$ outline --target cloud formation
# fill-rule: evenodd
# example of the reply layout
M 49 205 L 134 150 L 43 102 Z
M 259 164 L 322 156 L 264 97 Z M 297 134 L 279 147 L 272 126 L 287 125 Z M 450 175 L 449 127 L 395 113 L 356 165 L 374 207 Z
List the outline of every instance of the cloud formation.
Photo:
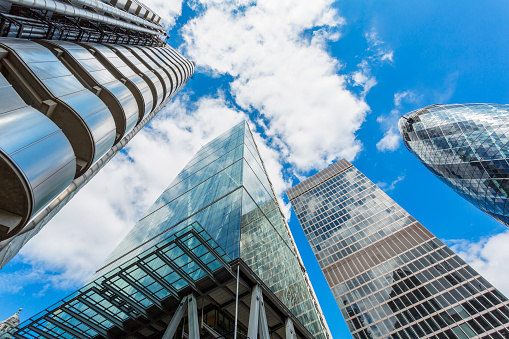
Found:
M 233 77 L 230 86 L 231 94 L 237 105 L 249 113 L 258 114 L 266 127 L 265 134 L 273 147 L 277 148 L 287 162 L 298 172 L 305 172 L 315 168 L 324 168 L 334 160 L 343 157 L 352 160 L 361 149 L 361 143 L 356 139 L 355 134 L 369 109 L 366 103 L 346 89 L 347 77 L 339 74 L 340 63 L 327 52 L 325 41 L 338 39 L 338 29 L 344 24 L 344 20 L 331 6 L 332 1 L 326 0 L 312 1 L 277 1 L 264 0 L 256 2 L 226 2 L 202 1 L 198 3 L 205 8 L 203 13 L 186 24 L 182 31 L 185 42 L 184 49 L 186 54 L 197 63 L 199 69 L 217 76 L 226 75 Z M 304 32 L 315 30 L 314 39 L 303 38 Z M 324 134 L 324 128 L 334 132 Z
M 386 192 L 387 192 L 391 191 L 395 189 L 397 183 L 405 179 L 405 175 L 399 175 L 398 178 L 397 178 L 390 183 L 391 184 L 384 182 L 377 182 L 376 185 L 380 188 Z
M 394 94 L 394 107 L 388 115 L 380 115 L 377 119 L 377 121 L 385 131 L 382 139 L 376 144 L 377 150 L 381 152 L 394 151 L 399 148 L 401 141 L 401 137 L 398 130 L 397 125 L 399 119 L 402 114 L 401 110 L 403 103 L 412 103 L 417 101 L 420 97 L 413 92 L 408 90 L 409 91 L 398 92 Z
M 375 66 L 380 66 L 387 63 L 392 64 L 394 60 L 394 53 L 379 36 L 378 32 L 373 28 L 370 32 L 366 32 L 364 36 L 368 45 L 367 54 L 363 60 L 357 65 L 357 70 L 350 75 L 350 80 L 353 85 L 362 87 L 361 97 L 364 98 L 367 94 L 377 83 L 376 77 L 372 75 L 372 68 Z
M 509 295 L 509 270 L 507 270 L 507 263 L 509 260 L 509 249 L 506 244 L 509 242 L 509 231 L 508 231 L 484 238 L 477 242 L 474 242 L 463 239 L 457 240 L 446 240 L 445 243 L 450 246 L 453 250 L 469 264 L 479 273 L 491 283 L 505 295 Z

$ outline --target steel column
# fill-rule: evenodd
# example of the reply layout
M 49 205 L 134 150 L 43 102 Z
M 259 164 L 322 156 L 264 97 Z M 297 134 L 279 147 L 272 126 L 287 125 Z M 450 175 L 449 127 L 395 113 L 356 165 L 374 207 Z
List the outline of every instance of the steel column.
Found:
M 186 310 L 188 306 L 188 295 L 181 300 L 181 301 L 178 307 L 167 328 L 161 339 L 172 339 L 174 336 L 176 332 Z
M 198 314 L 197 309 L 197 305 L 196 298 L 193 294 L 189 294 L 187 298 L 188 304 L 188 318 L 189 338 L 192 339 L 199 339 L 200 337 L 200 330 Z
M 259 334 L 260 339 L 270 339 L 269 331 L 263 299 L 263 295 L 261 287 L 259 285 L 255 285 L 252 290 L 251 305 L 249 318 L 248 333 L 248 338 L 253 339 L 257 339 Z
M 286 339 L 297 339 L 297 338 L 294 327 L 293 322 L 290 318 L 286 318 L 285 323 L 285 327 Z

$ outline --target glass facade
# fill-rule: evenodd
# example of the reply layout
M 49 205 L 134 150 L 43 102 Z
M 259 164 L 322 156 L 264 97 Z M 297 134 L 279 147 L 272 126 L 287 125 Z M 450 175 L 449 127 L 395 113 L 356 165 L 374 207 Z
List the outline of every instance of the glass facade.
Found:
M 23 322 L 18 329 L 9 330 L 9 338 L 25 338 L 29 339 L 40 338 L 125 338 L 125 329 L 132 333 L 137 331 L 137 338 L 155 338 L 159 333 L 157 329 L 165 329 L 159 324 L 155 330 L 149 322 L 158 322 L 154 316 L 164 308 L 163 304 L 171 302 L 171 299 L 179 300 L 183 290 L 192 288 L 201 292 L 197 284 L 203 277 L 213 277 L 213 272 L 226 268 L 232 260 L 198 223 L 194 223 L 167 237 L 162 241 L 89 283 L 82 288 Z M 224 331 L 226 326 L 231 327 L 231 322 L 219 317 L 216 324 L 207 316 L 207 324 L 217 325 L 215 330 Z M 146 327 L 134 324 L 140 319 L 144 319 Z
M 461 196 L 505 225 L 509 227 L 509 204 L 507 198 L 509 194 L 509 127 L 507 123 L 509 116 L 509 105 L 481 104 L 433 105 L 404 115 L 399 122 L 399 128 L 406 147 L 436 176 Z
M 316 338 L 330 338 L 326 324 L 317 302 L 285 220 L 281 212 L 248 125 L 242 122 L 201 148 L 112 253 L 92 278 L 97 279 L 118 266 L 130 261 L 134 257 L 194 223 L 198 223 L 227 254 L 232 259 L 241 258 L 310 332 Z
M 509 336 L 509 302 L 504 296 L 396 203 L 356 168 L 344 159 L 286 191 L 290 201 L 350 330 L 354 338 L 505 338 Z

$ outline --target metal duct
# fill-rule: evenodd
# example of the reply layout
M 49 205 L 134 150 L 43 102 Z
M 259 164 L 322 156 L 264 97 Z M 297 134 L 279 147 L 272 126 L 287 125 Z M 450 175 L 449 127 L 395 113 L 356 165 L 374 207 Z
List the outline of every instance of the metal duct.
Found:
M 96 0 L 71 0 L 71 2 L 93 8 L 103 12 L 117 16 L 121 18 L 132 22 L 150 27 L 160 32 L 165 33 L 164 28 L 156 24 L 149 21 L 143 19 L 137 16 L 121 10 L 110 5 L 100 2 Z
M 17 5 L 45 10 L 73 17 L 79 17 L 115 26 L 137 31 L 153 35 L 160 35 L 161 33 L 116 19 L 111 18 L 82 9 L 77 8 L 71 5 L 52 0 L 6 0 Z

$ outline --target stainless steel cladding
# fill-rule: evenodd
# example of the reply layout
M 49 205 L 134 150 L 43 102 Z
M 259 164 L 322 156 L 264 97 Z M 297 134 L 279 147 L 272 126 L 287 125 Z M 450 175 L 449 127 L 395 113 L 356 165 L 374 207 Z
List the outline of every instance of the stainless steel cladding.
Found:
M 72 5 L 58 1 L 50 0 L 6 0 L 17 5 L 49 11 L 71 17 L 77 17 L 110 25 L 154 35 L 160 35 L 161 32 L 139 26 L 138 24 L 132 24 L 87 10 L 75 7 Z
M 159 64 L 163 64 L 162 61 L 156 62 L 154 57 L 150 55 L 150 51 L 145 48 L 136 46 L 125 46 L 125 48 L 129 49 L 142 63 L 156 74 L 160 80 L 163 86 L 164 92 L 164 98 L 163 100 L 171 94 L 173 85 L 171 79 L 170 72 L 161 65 Z
M 171 61 L 169 57 L 157 49 L 150 47 L 145 47 L 143 51 L 149 51 L 159 58 L 158 64 L 166 70 L 169 75 L 172 84 L 172 88 L 171 93 L 175 92 L 180 83 L 179 74 L 177 67 Z
M 50 48 L 53 52 L 82 83 L 88 89 L 96 92 L 100 99 L 106 104 L 113 115 L 116 126 L 116 137 L 115 144 L 136 125 L 139 117 L 138 106 L 132 92 L 105 67 L 89 50 L 81 46 L 71 42 L 59 41 L 37 41 L 45 46 Z
M 146 6 L 139 2 L 135 0 L 130 1 L 124 0 L 101 0 L 105 3 L 111 4 L 111 5 L 116 7 L 122 10 L 127 10 L 132 13 L 140 17 L 156 24 L 161 24 L 161 17 L 156 14 L 150 9 Z
M 154 106 L 154 98 L 148 82 L 124 61 L 118 57 L 116 53 L 111 49 L 101 44 L 89 43 L 81 43 L 82 46 L 87 47 L 95 52 L 95 55 L 107 69 L 127 86 L 133 93 L 138 104 L 139 116 L 138 122 L 139 121 L 153 110 Z
M 74 177 L 76 165 L 75 158 L 71 145 L 60 129 L 47 117 L 25 103 L 7 81 L 4 76 L 0 74 L 0 95 L 2 102 L 0 109 L 0 241 L 13 236 L 19 232 L 25 223 L 70 184 Z
M 162 101 L 164 96 L 164 89 L 162 84 L 162 80 L 159 79 L 159 75 L 145 66 L 141 60 L 135 56 L 126 48 L 121 46 L 114 45 L 108 45 L 117 55 L 119 57 L 144 79 L 148 84 L 153 94 L 154 104 L 154 108 L 159 105 Z
M 85 6 L 96 9 L 100 12 L 107 13 L 115 16 L 132 22 L 136 24 L 145 26 L 154 30 L 160 33 L 165 33 L 164 27 L 150 21 L 146 20 L 143 17 L 137 16 L 135 12 L 131 11 L 131 8 L 135 8 L 132 3 L 128 13 L 124 11 L 96 0 L 73 0 L 70 2 L 77 4 Z M 141 6 L 137 5 L 136 6 L 141 8 Z
M 113 117 L 105 104 L 95 95 L 84 87 L 68 69 L 46 48 L 32 41 L 6 38 L 0 40 L 0 45 L 8 50 L 9 54 L 1 60 L 10 80 L 23 90 L 23 99 L 44 113 L 62 129 L 72 146 L 77 159 L 76 176 L 80 176 L 84 172 L 113 145 L 115 138 L 115 125 Z
M 173 49 L 161 47 L 101 44 L 90 42 L 71 42 L 55 39 L 31 40 L 0 37 L 0 99 L 4 104 L 0 111 L 0 266 L 4 266 L 20 249 L 29 240 L 105 165 L 182 87 L 193 73 L 194 65 Z M 92 0 L 72 0 L 76 3 Z

